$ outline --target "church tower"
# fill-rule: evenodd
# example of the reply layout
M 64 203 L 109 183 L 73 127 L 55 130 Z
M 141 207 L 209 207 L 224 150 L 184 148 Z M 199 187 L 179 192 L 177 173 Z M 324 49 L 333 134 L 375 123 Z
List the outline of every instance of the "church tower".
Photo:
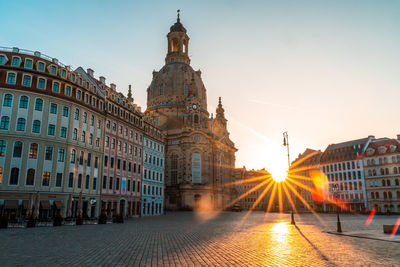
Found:
M 168 43 L 164 66 L 158 71 L 153 71 L 153 79 L 147 90 L 147 108 L 145 115 L 155 120 L 166 137 L 165 184 L 166 204 L 168 209 L 199 209 L 216 210 L 223 209 L 230 200 L 230 189 L 223 186 L 231 181 L 231 173 L 235 166 L 235 155 L 236 149 L 233 142 L 229 138 L 224 111 L 220 100 L 216 113 L 216 119 L 212 118 L 208 112 L 206 89 L 203 83 L 200 70 L 196 71 L 191 67 L 188 53 L 189 37 L 185 28 L 181 22 L 179 9 L 177 19 L 170 29 L 167 38 Z

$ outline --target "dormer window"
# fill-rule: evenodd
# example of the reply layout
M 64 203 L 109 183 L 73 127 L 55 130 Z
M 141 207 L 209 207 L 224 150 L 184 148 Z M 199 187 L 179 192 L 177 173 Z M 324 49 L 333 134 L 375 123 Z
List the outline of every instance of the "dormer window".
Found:
M 71 81 L 74 82 L 75 82 L 75 78 L 76 78 L 75 74 L 72 73 L 71 76 Z
M 56 75 L 57 71 L 57 68 L 53 65 L 51 65 L 50 68 L 50 73 L 54 75 Z
M 21 61 L 19 57 L 13 57 L 12 60 L 12 65 L 15 66 L 19 66 L 20 65 L 20 61 Z
M 44 71 L 45 68 L 45 64 L 42 62 L 38 62 L 37 65 L 37 70 L 40 71 Z
M 28 69 L 32 69 L 33 61 L 30 59 L 25 59 L 25 66 L 24 67 Z
M 61 77 L 64 78 L 65 78 L 66 74 L 66 70 L 62 69 L 60 73 Z

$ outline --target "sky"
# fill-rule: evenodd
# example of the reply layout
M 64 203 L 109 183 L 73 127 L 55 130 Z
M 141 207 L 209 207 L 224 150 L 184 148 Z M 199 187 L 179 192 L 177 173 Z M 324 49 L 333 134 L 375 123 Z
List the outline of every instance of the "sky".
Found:
M 106 83 L 116 83 L 118 90 L 127 94 L 128 84 L 132 84 L 135 101 L 145 109 L 146 105 L 146 90 L 151 81 L 153 70 L 158 70 L 163 66 L 167 48 L 166 36 L 170 27 L 176 20 L 176 10 L 181 9 L 181 20 L 190 38 L 189 51 L 192 68 L 201 70 L 208 97 L 208 111 L 214 113 L 220 95 L 225 109 L 230 136 L 238 149 L 236 156 L 236 167 L 265 168 L 274 173 L 287 168 L 286 148 L 282 146 L 284 130 L 289 132 L 290 155 L 292 161 L 307 148 L 323 150 L 330 144 L 374 135 L 378 137 L 394 137 L 399 133 L 400 71 L 400 1 L 353 1 L 349 0 L 325 1 L 227 1 L 124 1 L 120 0 L 106 1 L 17 1 L 0 0 L 0 28 L 0 46 L 37 50 L 75 68 L 79 66 L 95 69 L 95 76 L 106 76 Z

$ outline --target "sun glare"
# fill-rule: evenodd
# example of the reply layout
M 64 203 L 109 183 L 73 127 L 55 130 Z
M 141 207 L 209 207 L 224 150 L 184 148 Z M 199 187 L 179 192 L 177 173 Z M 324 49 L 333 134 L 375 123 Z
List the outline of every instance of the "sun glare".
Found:
M 284 169 L 278 169 L 276 170 L 271 170 L 271 175 L 273 179 L 277 182 L 282 182 L 287 178 L 287 174 L 288 175 L 286 170 Z

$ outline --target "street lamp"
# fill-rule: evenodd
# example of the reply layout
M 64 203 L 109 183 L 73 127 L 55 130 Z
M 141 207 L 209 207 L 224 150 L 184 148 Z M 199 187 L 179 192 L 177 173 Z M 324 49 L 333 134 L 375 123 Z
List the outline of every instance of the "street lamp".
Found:
M 290 168 L 290 161 L 289 144 L 288 133 L 286 130 L 283 134 L 283 146 L 285 146 L 287 147 L 288 159 L 288 171 Z M 294 215 L 293 208 L 292 206 L 291 213 L 291 224 L 294 225 L 296 224 L 294 219 Z
M 337 209 L 337 232 L 340 233 L 342 232 L 340 219 L 339 214 L 339 207 L 337 203 L 336 203 Z M 339 185 L 337 184 L 333 184 L 332 189 L 333 192 L 336 198 L 336 202 L 337 202 L 338 202 L 339 196 L 338 198 L 339 194 Z

